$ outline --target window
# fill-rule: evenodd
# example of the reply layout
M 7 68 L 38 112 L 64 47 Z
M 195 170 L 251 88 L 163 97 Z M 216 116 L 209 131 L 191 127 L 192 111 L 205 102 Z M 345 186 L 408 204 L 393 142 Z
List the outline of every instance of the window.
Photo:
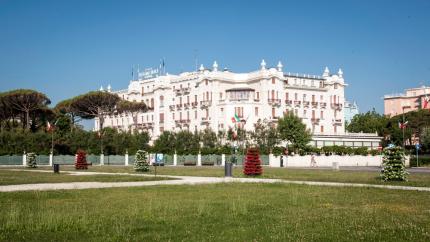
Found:
M 256 99 L 259 100 L 261 98 L 259 96 L 259 92 L 256 92 Z
M 307 109 L 303 110 L 303 118 L 306 118 L 307 114 L 307 110 L 305 110 Z
M 187 110 L 187 120 L 190 120 L 189 110 L 188 112 Z
M 320 100 L 323 101 L 323 95 L 320 95 Z
M 142 97 L 144 94 L 144 87 L 140 88 L 142 89 L 141 92 Z M 124 96 L 123 97 L 124 99 Z
M 154 106 L 154 98 L 151 98 L 151 108 L 155 107 Z
M 298 95 L 299 94 L 295 93 L 295 98 L 296 102 L 298 99 Z
M 255 107 L 255 116 L 258 116 L 258 107 Z
M 320 111 L 320 118 L 323 119 L 324 119 L 324 111 Z
M 273 76 L 272 78 L 272 84 L 275 84 L 276 82 L 276 80 Z
M 164 96 L 160 96 L 159 100 L 160 98 L 160 107 L 163 107 L 164 105 Z
M 197 95 L 194 96 L 195 98 L 194 97 L 195 101 L 193 101 L 197 103 Z
M 303 101 L 306 101 L 306 94 L 303 94 Z
M 337 133 L 337 127 L 338 126 L 334 125 L 334 133 Z
M 243 107 L 235 107 L 235 113 L 239 118 L 243 118 Z
M 219 94 L 219 99 L 222 100 L 222 96 L 223 96 L 221 91 Z
M 160 121 L 158 122 L 163 123 L 164 123 L 164 113 L 160 113 L 159 115 L 161 115 L 159 117 Z
M 324 127 L 325 126 L 321 125 L 320 130 L 321 133 L 324 133 Z
M 287 91 L 285 94 L 285 100 L 289 100 L 289 93 Z
M 224 109 L 225 108 L 220 108 L 220 112 L 223 113 Z
M 232 92 L 228 92 L 228 98 L 231 100 L 248 100 L 250 95 L 250 91 L 230 91 Z
M 272 108 L 272 118 L 275 118 L 276 116 L 276 112 L 275 108 Z
M 315 95 L 312 95 L 312 102 L 315 102 Z
M 205 85 L 208 85 L 208 80 L 205 80 Z
M 315 110 L 312 110 L 312 119 L 315 119 Z
M 172 113 L 172 119 L 175 120 L 175 113 Z
M 196 120 L 197 118 L 197 111 L 195 111 L 195 116 L 194 114 Z
M 180 112 L 179 115 L 179 120 L 182 120 L 182 112 Z

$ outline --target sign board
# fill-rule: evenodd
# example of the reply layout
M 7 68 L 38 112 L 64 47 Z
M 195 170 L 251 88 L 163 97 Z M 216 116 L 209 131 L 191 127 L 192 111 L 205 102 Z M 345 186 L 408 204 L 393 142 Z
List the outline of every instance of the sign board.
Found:
M 160 72 L 159 73 L 159 68 L 148 68 L 143 71 L 138 73 L 138 77 L 140 80 L 144 80 L 153 78 L 158 77 Z
M 389 143 L 388 148 L 394 148 L 396 146 L 394 144 L 390 144 Z
M 158 163 L 162 163 L 163 162 L 163 158 L 164 158 L 163 154 L 156 154 L 156 155 L 155 159 L 156 157 L 155 162 Z
M 416 150 L 418 150 L 422 147 L 421 146 L 418 142 L 415 146 Z

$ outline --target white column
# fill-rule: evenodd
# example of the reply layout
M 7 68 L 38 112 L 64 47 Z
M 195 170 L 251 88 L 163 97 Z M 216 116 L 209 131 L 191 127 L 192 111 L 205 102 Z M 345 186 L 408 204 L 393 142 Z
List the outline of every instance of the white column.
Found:
M 25 151 L 24 151 L 22 160 L 24 168 L 27 164 L 26 153 Z
M 225 166 L 225 157 L 226 159 L 225 154 L 222 154 L 221 158 L 222 158 L 221 162 L 221 166 Z
M 49 165 L 52 166 L 53 164 L 53 155 L 52 151 L 49 155 Z
M 197 157 L 197 166 L 202 166 L 201 159 L 201 153 L 199 153 Z
M 129 164 L 129 158 L 128 151 L 126 151 L 125 156 L 125 166 L 128 166 Z
M 104 154 L 100 154 L 100 165 L 104 165 Z
M 177 154 L 175 153 L 173 157 L 173 166 L 177 166 Z

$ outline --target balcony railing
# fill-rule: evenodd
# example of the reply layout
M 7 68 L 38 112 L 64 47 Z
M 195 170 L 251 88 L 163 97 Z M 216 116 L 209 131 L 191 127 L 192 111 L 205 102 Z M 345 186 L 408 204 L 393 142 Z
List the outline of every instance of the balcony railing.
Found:
M 202 108 L 204 108 L 209 106 L 213 103 L 212 102 L 211 100 L 207 100 L 205 101 L 201 101 L 200 104 Z
M 279 106 L 281 105 L 281 99 L 268 99 L 268 102 L 270 105 Z
M 326 102 L 320 102 L 320 107 L 322 108 L 326 108 L 327 105 Z
M 285 100 L 285 104 L 288 106 L 291 106 L 293 102 L 292 100 Z
M 342 106 L 344 106 L 340 103 L 332 103 L 331 106 L 332 108 L 338 110 L 342 109 Z
M 188 87 L 184 88 L 175 89 L 174 91 L 176 94 L 177 95 L 185 95 L 190 93 L 190 88 Z
M 317 108 L 318 104 L 318 102 L 311 102 L 311 104 L 313 108 Z
M 301 105 L 301 101 L 296 101 L 298 100 L 294 101 L 294 105 L 296 106 L 300 106 Z
M 310 102 L 308 101 L 303 101 L 303 106 L 305 107 L 309 107 Z
M 313 124 L 318 124 L 320 122 L 320 118 L 311 118 L 312 125 Z
M 182 107 L 182 104 L 177 104 L 176 107 L 179 111 Z
M 202 117 L 201 120 L 202 123 L 208 123 L 210 121 L 210 117 Z
M 191 104 L 193 108 L 196 108 L 198 106 L 198 102 L 192 102 Z
M 343 121 L 342 123 L 342 119 L 333 119 L 332 121 L 334 125 L 342 125 Z
M 172 112 L 175 108 L 175 105 L 170 105 L 169 107 Z
M 190 103 L 185 103 L 183 104 L 185 109 L 188 109 L 190 107 Z

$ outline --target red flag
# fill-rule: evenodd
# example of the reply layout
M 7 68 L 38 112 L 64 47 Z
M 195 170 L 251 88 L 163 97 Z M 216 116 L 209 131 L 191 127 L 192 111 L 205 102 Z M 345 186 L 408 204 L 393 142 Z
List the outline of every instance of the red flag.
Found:
M 408 123 L 408 121 L 407 121 L 404 123 L 399 122 L 399 128 L 401 129 L 405 129 Z

